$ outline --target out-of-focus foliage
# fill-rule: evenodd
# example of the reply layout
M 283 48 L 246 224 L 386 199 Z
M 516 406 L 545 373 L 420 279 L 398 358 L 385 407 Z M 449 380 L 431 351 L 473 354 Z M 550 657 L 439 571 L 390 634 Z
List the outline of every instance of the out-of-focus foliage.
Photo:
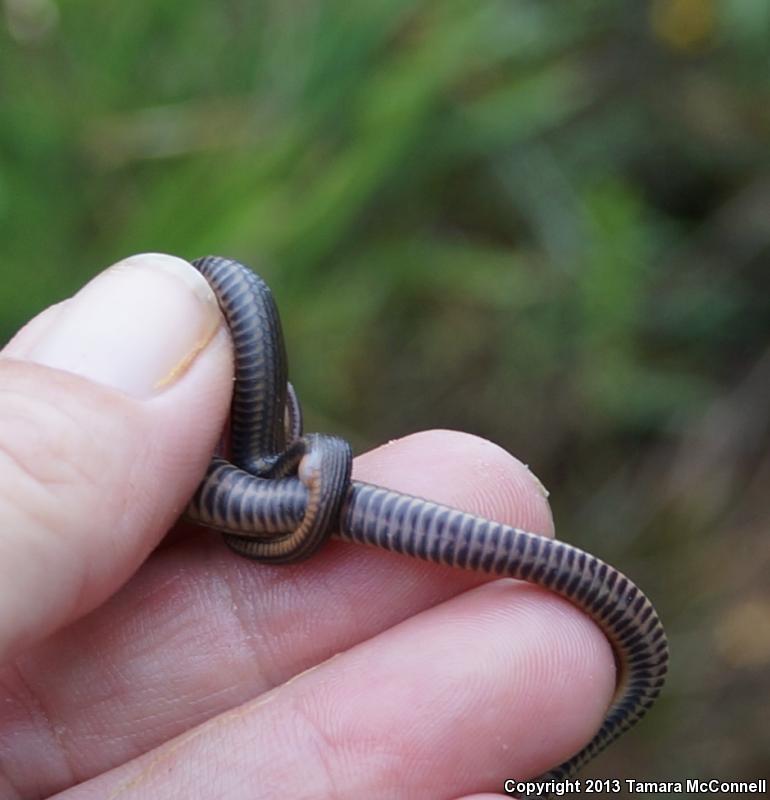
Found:
M 276 292 L 283 313 L 295 383 L 307 407 L 310 427 L 345 433 L 361 448 L 424 427 L 457 427 L 491 438 L 526 459 L 550 489 L 560 534 L 603 555 L 633 575 L 653 595 L 670 630 L 674 657 L 670 685 L 654 715 L 592 767 L 596 776 L 765 778 L 770 772 L 770 531 L 770 428 L 770 5 L 764 0 L 636 0 L 412 2 L 403 0 L 272 2 L 4 0 L 0 52 L 0 338 L 5 339 L 34 312 L 73 291 L 96 270 L 134 251 L 159 250 L 190 257 L 213 251 L 257 264 Z

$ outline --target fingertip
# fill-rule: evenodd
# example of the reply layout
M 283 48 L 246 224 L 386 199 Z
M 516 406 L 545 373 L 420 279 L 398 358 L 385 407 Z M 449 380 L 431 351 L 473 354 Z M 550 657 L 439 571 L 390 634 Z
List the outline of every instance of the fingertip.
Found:
M 477 436 L 456 431 L 435 429 L 412 434 L 386 444 L 355 458 L 354 477 L 359 480 L 385 486 L 394 490 L 427 498 L 543 535 L 554 536 L 554 527 L 546 489 L 525 464 L 496 444 Z

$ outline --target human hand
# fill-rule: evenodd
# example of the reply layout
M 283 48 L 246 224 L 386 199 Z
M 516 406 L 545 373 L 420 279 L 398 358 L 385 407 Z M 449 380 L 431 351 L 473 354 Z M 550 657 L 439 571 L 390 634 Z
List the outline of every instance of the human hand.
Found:
M 501 791 L 504 778 L 537 775 L 577 750 L 598 727 L 615 686 L 610 646 L 595 625 L 565 601 L 532 585 L 489 579 L 335 541 L 306 563 L 274 568 L 235 557 L 212 533 L 175 523 L 204 471 L 226 418 L 233 373 L 228 335 L 208 286 L 192 267 L 171 257 L 145 256 L 128 259 L 94 280 L 74 298 L 39 315 L 3 350 L 0 365 L 0 658 L 0 798 L 140 798 L 262 798 L 287 797 L 450 798 L 476 791 Z M 432 499 L 544 534 L 553 533 L 550 512 L 540 487 L 523 465 L 494 445 L 466 434 L 432 431 L 407 437 L 358 458 L 353 469 L 357 478 Z

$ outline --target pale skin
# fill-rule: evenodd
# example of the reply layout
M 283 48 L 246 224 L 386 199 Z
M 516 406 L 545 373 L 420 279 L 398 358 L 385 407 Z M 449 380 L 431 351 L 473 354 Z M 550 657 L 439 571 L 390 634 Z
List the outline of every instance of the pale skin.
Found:
M 497 581 L 335 541 L 305 564 L 277 567 L 261 566 L 230 553 L 216 534 L 175 522 L 205 469 L 225 422 L 232 383 L 232 361 L 227 331 L 199 275 L 183 261 L 165 256 L 140 256 L 105 273 L 74 298 L 45 311 L 21 331 L 0 355 L 0 698 L 0 799 L 205 798 L 405 798 L 500 798 L 504 779 L 535 776 L 579 749 L 597 730 L 614 689 L 614 662 L 606 639 L 590 620 L 559 597 L 527 584 Z M 428 431 L 400 439 L 356 458 L 354 477 L 428 498 L 543 534 L 554 534 L 544 490 L 521 462 L 486 440 L 451 431 Z

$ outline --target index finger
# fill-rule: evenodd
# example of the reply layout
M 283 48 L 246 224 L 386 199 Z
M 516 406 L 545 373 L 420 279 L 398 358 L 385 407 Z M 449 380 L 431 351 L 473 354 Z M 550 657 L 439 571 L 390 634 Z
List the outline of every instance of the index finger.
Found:
M 14 681 L 8 681 L 8 696 L 0 695 L 0 741 L 7 741 L 6 762 L 17 765 L 9 773 L 20 796 L 55 791 L 71 785 L 71 769 L 83 780 L 96 775 L 290 679 L 298 673 L 490 578 L 346 543 L 331 543 L 307 562 L 285 566 L 263 566 L 231 554 L 215 534 L 185 527 L 171 545 L 158 549 L 126 587 L 101 608 L 29 652 L 20 664 L 25 690 L 14 692 Z M 355 459 L 355 478 L 424 496 L 548 534 L 552 528 L 551 515 L 541 487 L 524 465 L 499 447 L 473 436 L 447 431 L 428 431 L 403 438 Z M 21 718 L 38 720 L 20 736 L 9 735 Z M 45 720 L 31 712 L 36 707 L 46 708 Z M 67 665 L 66 670 L 51 671 L 51 664 Z M 51 726 L 66 733 L 52 738 Z M 63 747 L 67 761 L 56 757 Z

